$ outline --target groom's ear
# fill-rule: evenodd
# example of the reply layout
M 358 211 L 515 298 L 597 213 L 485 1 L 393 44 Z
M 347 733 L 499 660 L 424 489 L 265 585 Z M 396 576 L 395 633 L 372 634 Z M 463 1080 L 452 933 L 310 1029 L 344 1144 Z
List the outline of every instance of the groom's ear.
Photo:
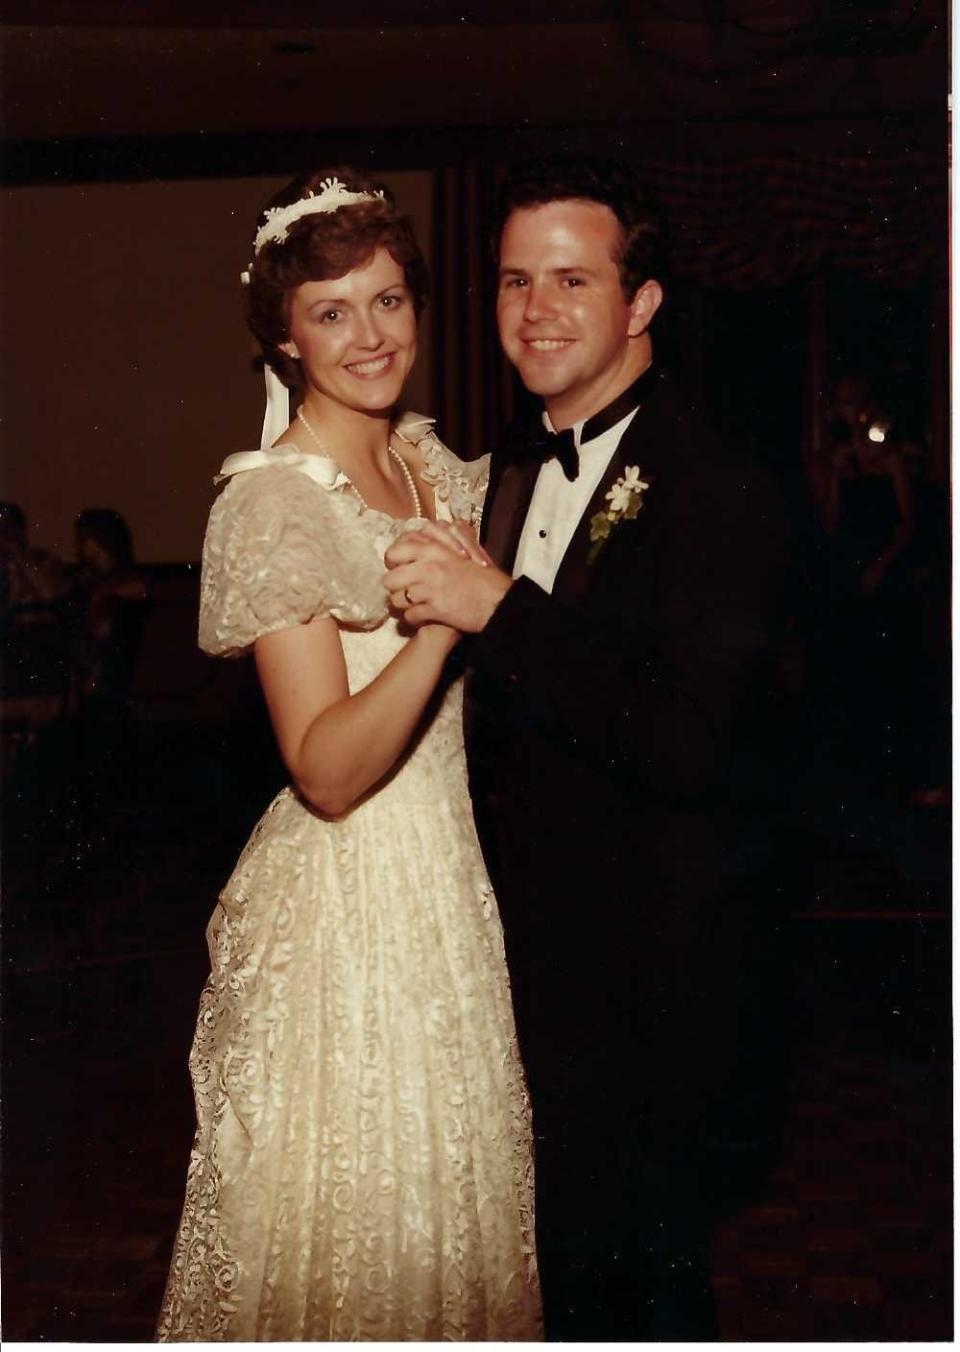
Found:
M 648 328 L 663 299 L 662 288 L 658 282 L 651 279 L 644 283 L 636 292 L 630 305 L 630 318 L 627 332 L 630 337 L 637 337 L 644 333 Z

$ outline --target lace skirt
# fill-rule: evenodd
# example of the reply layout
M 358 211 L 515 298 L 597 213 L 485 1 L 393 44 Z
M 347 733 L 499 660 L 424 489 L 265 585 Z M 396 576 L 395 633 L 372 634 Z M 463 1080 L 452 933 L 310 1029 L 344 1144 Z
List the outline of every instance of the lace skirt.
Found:
M 203 993 L 191 1060 L 198 1124 L 188 1172 L 186 1199 L 158 1330 L 160 1340 L 516 1340 L 542 1337 L 534 1248 L 529 1110 L 516 1045 L 499 921 L 467 809 L 444 802 L 423 815 L 375 800 L 339 823 L 319 819 L 286 790 L 269 808 L 244 851 L 208 927 L 212 972 Z

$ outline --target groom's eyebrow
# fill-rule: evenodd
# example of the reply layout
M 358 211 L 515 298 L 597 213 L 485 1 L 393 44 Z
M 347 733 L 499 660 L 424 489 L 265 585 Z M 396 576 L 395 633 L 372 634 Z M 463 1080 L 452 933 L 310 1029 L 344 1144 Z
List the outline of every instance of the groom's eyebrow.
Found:
M 597 270 L 583 266 L 571 266 L 567 267 L 558 267 L 549 270 L 549 276 L 562 277 L 574 275 L 594 277 L 598 275 Z M 518 267 L 505 266 L 499 269 L 499 278 L 504 279 L 514 277 L 527 278 L 531 275 L 529 271 Z

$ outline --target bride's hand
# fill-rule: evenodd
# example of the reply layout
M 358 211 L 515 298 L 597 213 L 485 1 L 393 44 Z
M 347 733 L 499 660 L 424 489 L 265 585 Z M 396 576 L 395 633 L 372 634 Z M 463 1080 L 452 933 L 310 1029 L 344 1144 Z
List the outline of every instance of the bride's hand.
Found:
M 493 560 L 478 540 L 476 533 L 471 523 L 465 520 L 457 519 L 451 522 L 426 522 L 415 531 L 409 533 L 406 538 L 430 540 L 440 544 L 462 558 L 468 558 L 483 567 L 492 566 Z

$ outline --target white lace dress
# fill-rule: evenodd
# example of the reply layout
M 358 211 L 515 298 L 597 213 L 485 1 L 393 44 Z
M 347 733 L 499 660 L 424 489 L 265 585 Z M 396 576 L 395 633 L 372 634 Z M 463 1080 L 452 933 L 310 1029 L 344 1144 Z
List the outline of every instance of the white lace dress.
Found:
M 338 819 L 323 818 L 287 788 L 271 804 L 241 855 L 207 929 L 212 971 L 203 992 L 190 1063 L 198 1117 L 183 1211 L 158 1330 L 159 1340 L 517 1340 L 542 1336 L 533 1239 L 531 1150 L 528 1107 L 518 1055 L 498 915 L 473 828 L 462 745 L 460 684 L 455 683 L 400 766 L 359 804 Z M 283 447 L 230 457 L 223 468 L 230 481 L 212 509 L 204 549 L 199 642 L 209 653 L 240 654 L 259 636 L 327 614 L 340 624 L 351 691 L 367 685 L 404 644 L 382 588 L 383 550 L 407 524 L 365 509 L 331 461 Z M 484 467 L 463 465 L 435 439 L 428 421 L 405 414 L 397 430 L 422 447 L 440 518 L 478 513 Z

